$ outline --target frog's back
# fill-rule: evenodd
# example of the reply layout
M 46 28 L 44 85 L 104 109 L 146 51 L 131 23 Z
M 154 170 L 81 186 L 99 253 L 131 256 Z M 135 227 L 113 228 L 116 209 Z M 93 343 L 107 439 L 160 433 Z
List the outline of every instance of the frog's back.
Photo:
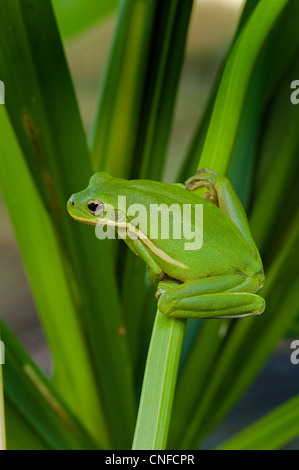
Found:
M 171 216 L 164 214 L 164 223 L 169 223 L 169 238 L 162 238 L 160 233 L 156 238 L 151 237 L 150 229 L 147 231 L 148 245 L 153 257 L 166 274 L 183 281 L 209 276 L 226 274 L 243 273 L 251 276 L 258 268 L 258 262 L 254 263 L 253 254 L 233 221 L 222 211 L 211 202 L 189 191 L 186 199 L 186 190 L 182 187 L 173 185 L 170 194 L 169 185 L 165 185 L 165 193 L 161 192 L 161 184 L 159 184 L 159 197 L 155 197 L 155 190 L 149 197 L 150 203 L 161 207 L 161 199 L 165 207 L 171 208 Z M 183 226 L 190 221 L 190 228 L 187 232 L 194 234 L 193 239 L 186 238 Z M 191 220 L 187 217 L 191 209 Z M 146 207 L 149 215 L 151 207 Z M 163 214 L 160 220 L 163 224 Z M 149 225 L 152 229 L 152 221 Z M 184 204 L 185 198 L 188 203 Z
M 195 249 L 185 249 L 193 241 L 182 238 L 179 240 L 156 240 L 157 246 L 161 248 L 168 256 L 168 261 L 164 263 L 163 256 L 160 256 L 160 267 L 170 276 L 183 281 L 210 276 L 226 274 L 233 274 L 237 272 L 249 275 L 253 274 L 259 268 L 258 263 L 254 262 L 253 255 L 241 234 L 229 217 L 217 208 L 217 218 L 209 219 L 210 208 L 210 204 L 203 204 L 203 237 L 200 241 L 200 247 L 196 248 L 196 241 L 194 244 Z M 169 259 L 174 259 L 173 263 L 169 262 Z M 192 230 L 195 231 L 194 225 Z

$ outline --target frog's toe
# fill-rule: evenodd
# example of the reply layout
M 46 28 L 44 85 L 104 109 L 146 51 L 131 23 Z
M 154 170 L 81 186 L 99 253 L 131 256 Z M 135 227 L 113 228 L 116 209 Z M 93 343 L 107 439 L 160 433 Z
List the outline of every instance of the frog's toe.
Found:
M 155 296 L 157 300 L 158 302 L 160 298 L 166 291 L 167 290 L 159 289 L 158 289 L 155 295 Z
M 207 169 L 202 169 L 197 171 L 196 175 L 188 179 L 185 183 L 185 188 L 190 191 L 196 190 L 200 187 L 207 187 L 209 191 L 204 194 L 204 197 L 212 202 L 216 205 L 218 205 L 218 198 L 217 191 L 215 187 L 218 176 L 216 173 L 211 170 Z
M 201 169 L 197 170 L 196 175 L 201 175 L 205 174 L 207 178 L 215 179 L 214 180 L 218 178 L 218 174 L 212 170 L 207 168 L 203 169 Z

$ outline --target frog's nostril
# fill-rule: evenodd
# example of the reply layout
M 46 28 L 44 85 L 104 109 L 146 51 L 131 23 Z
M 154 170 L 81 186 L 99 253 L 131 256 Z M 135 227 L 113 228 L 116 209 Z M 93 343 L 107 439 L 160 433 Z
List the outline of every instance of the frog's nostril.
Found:
M 75 200 L 74 202 L 73 197 L 70 198 L 70 203 L 73 208 L 75 205 Z

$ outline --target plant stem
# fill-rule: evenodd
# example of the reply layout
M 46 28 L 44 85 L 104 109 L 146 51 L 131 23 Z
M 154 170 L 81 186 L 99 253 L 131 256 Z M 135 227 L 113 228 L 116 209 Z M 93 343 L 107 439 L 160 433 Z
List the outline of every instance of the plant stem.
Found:
M 170 318 L 162 314 L 157 310 L 155 322 L 148 354 L 144 377 L 137 421 L 132 449 L 135 450 L 163 450 L 166 448 L 169 425 L 171 414 L 180 355 L 186 323 L 185 319 Z

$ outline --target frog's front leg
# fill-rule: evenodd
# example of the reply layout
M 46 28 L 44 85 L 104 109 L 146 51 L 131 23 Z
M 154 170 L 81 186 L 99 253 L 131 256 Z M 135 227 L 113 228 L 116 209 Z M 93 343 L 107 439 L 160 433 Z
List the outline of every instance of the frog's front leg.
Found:
M 265 303 L 264 299 L 254 293 L 256 290 L 256 280 L 240 274 L 231 274 L 233 275 L 213 276 L 204 278 L 180 284 L 172 280 L 168 281 L 164 280 L 159 283 L 157 294 L 158 300 L 158 307 L 161 313 L 172 317 L 183 318 L 237 318 L 252 315 L 259 315 L 265 310 Z
M 141 259 L 147 264 L 148 273 L 147 277 L 150 282 L 154 284 L 158 284 L 163 278 L 165 274 L 153 259 L 150 253 L 145 246 L 140 240 L 137 236 L 135 237 L 127 233 L 124 239 L 125 242 L 128 246 L 136 255 L 141 257 Z M 123 238 L 123 235 L 120 236 Z

